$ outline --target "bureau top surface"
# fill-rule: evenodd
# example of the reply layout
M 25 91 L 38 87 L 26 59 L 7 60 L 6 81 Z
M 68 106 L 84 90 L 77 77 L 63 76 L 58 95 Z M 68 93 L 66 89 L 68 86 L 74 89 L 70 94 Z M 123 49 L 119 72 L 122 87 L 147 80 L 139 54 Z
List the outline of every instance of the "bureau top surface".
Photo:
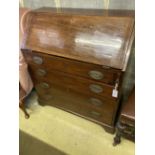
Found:
M 72 9 L 68 9 L 58 10 L 50 8 L 44 8 L 28 12 L 24 18 L 23 23 L 25 31 L 21 48 L 28 49 L 40 52 L 63 57 L 77 60 L 96 64 L 103 65 L 115 68 L 125 70 L 131 49 L 131 47 L 134 37 L 134 11 L 100 10 L 86 10 L 78 9 L 74 10 Z

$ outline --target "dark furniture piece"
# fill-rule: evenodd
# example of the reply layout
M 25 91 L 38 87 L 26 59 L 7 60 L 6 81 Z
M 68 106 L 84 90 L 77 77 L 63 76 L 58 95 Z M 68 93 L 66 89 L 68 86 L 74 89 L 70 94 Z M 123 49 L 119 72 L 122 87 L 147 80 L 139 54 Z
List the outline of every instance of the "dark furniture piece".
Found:
M 22 50 L 25 58 L 29 64 L 29 68 L 39 99 L 40 104 L 45 105 L 50 105 L 62 109 L 102 125 L 107 131 L 114 133 L 116 117 L 119 105 L 119 100 L 121 96 L 121 87 L 123 72 L 125 71 L 134 37 L 134 11 L 102 10 L 63 9 L 59 12 L 53 8 L 41 8 L 41 9 L 30 11 L 25 17 L 25 33 L 23 39 Z
M 114 138 L 114 142 L 113 144 L 114 146 L 120 143 L 121 141 L 121 136 L 122 136 L 130 140 L 135 141 L 135 90 L 134 88 L 130 95 L 127 102 L 124 104 L 121 112 L 119 120 L 116 127 L 117 128 L 116 131 L 116 136 Z

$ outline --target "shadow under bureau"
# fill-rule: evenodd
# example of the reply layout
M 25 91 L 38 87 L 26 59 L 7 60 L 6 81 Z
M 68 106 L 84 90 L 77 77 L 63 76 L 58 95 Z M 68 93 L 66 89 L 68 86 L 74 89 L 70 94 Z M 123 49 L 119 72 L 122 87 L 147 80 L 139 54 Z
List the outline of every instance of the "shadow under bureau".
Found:
M 63 9 L 59 12 L 53 8 L 42 8 L 37 10 L 33 10 L 27 13 L 24 18 L 24 31 L 25 31 L 22 44 L 21 49 L 28 64 L 31 75 L 38 95 L 40 104 L 45 105 L 49 105 L 60 108 L 64 110 L 85 118 L 101 125 L 109 132 L 113 133 L 119 106 L 119 101 L 121 97 L 121 83 L 124 71 L 125 71 L 130 53 L 132 44 L 134 37 L 134 15 L 133 11 L 105 10 L 99 10 Z

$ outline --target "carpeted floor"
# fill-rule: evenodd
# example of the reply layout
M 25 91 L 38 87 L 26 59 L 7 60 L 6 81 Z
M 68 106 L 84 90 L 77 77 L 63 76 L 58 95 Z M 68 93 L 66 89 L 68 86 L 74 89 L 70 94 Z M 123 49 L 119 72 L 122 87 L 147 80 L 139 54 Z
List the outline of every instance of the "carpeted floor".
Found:
M 30 98 L 28 98 L 28 101 L 30 117 L 29 119 L 25 119 L 23 114 L 21 110 L 19 111 L 20 133 L 20 155 L 134 155 L 135 144 L 127 140 L 122 138 L 122 143 L 114 148 L 112 145 L 114 135 L 106 133 L 102 127 L 96 124 L 79 117 L 66 112 L 56 108 L 48 106 L 42 107 L 37 102 L 35 93 L 33 92 Z

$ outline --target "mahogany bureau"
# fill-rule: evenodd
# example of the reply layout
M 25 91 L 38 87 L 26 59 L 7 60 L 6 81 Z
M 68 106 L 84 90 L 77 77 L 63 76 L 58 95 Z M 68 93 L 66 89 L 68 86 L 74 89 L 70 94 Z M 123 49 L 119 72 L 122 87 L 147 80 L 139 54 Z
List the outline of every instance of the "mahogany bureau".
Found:
M 117 113 L 119 106 L 119 100 L 121 96 L 121 83 L 124 71 L 125 71 L 134 37 L 134 11 L 100 10 L 62 9 L 61 12 L 53 8 L 42 8 L 40 9 L 31 11 L 26 15 L 24 20 L 25 28 L 25 33 L 24 35 L 21 49 L 28 64 L 31 75 L 38 95 L 38 101 L 43 105 L 50 105 L 62 109 L 102 125 L 106 131 L 113 133 L 116 120 Z

